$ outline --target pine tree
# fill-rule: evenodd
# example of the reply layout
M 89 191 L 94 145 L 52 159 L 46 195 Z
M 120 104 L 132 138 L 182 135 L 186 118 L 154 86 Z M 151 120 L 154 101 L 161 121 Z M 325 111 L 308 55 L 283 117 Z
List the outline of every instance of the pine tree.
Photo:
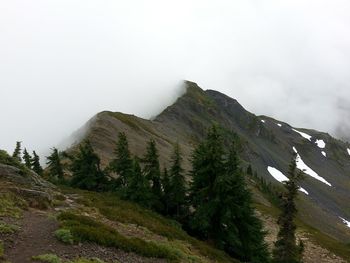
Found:
M 32 168 L 32 158 L 26 149 L 26 147 L 23 152 L 23 158 L 25 166 L 30 169 Z
M 146 207 L 150 208 L 152 204 L 151 203 L 151 198 L 152 196 L 150 186 L 147 180 L 142 173 L 138 158 L 135 157 L 133 161 L 132 171 L 132 175 L 129 180 L 129 185 L 127 189 L 127 198 L 132 201 L 137 203 L 145 207 Z
M 176 218 L 180 219 L 185 213 L 185 206 L 186 192 L 185 179 L 182 166 L 181 167 L 182 159 L 180 153 L 180 149 L 177 143 L 174 147 L 174 152 L 172 158 L 172 165 L 170 171 L 170 202 L 171 214 L 175 216 Z
M 57 179 L 62 180 L 64 176 L 63 168 L 62 166 L 60 154 L 57 148 L 53 148 L 52 151 L 51 155 L 47 157 L 47 163 L 50 176 Z
M 247 187 L 243 172 L 239 167 L 239 159 L 234 144 L 231 145 L 228 157 L 224 164 L 225 168 L 225 172 L 217 177 L 215 184 L 215 203 L 217 207 L 214 214 L 213 228 L 214 237 L 218 246 L 234 257 L 239 259 L 244 262 L 269 262 L 270 258 L 267 245 L 264 240 L 265 234 L 262 223 L 256 216 L 252 204 L 251 194 Z
M 283 194 L 282 201 L 282 210 L 281 214 L 278 219 L 278 224 L 280 228 L 278 233 L 277 240 L 275 243 L 275 247 L 273 251 L 273 262 L 278 263 L 298 263 L 302 262 L 303 247 L 303 243 L 299 240 L 299 244 L 296 244 L 296 238 L 295 234 L 296 230 L 296 225 L 294 221 L 297 213 L 296 205 L 295 204 L 295 200 L 297 197 L 299 187 L 298 182 L 303 178 L 303 173 L 297 171 L 296 162 L 296 154 L 294 154 L 292 161 L 289 167 L 288 176 L 289 180 L 284 183 L 285 188 L 287 191 Z
M 127 138 L 124 132 L 120 132 L 118 136 L 118 140 L 116 148 L 114 152 L 116 156 L 111 162 L 109 166 L 109 169 L 113 172 L 117 173 L 119 176 L 117 185 L 119 185 L 123 187 L 127 187 L 129 183 L 130 178 L 132 175 L 133 163 L 129 149 Z
M 35 151 L 33 151 L 33 156 L 31 166 L 32 166 L 32 170 L 38 174 L 38 175 L 42 175 L 43 173 L 43 168 L 41 167 L 40 160 L 39 156 L 37 155 Z
M 86 141 L 79 146 L 79 151 L 73 159 L 72 161 L 71 168 L 73 175 L 71 181 L 71 185 L 82 189 L 100 191 L 104 190 L 106 186 L 107 182 L 105 173 L 101 170 L 100 165 L 100 159 L 93 149 L 89 141 Z
M 163 208 L 163 206 L 161 200 L 162 193 L 161 184 L 159 158 L 158 152 L 156 148 L 156 144 L 154 140 L 153 139 L 148 142 L 147 146 L 146 153 L 143 159 L 144 167 L 143 172 L 147 180 L 151 181 L 152 201 L 152 208 L 159 212 L 162 212 Z
M 16 159 L 20 162 L 22 162 L 21 153 L 22 149 L 21 151 L 21 143 L 22 142 L 18 141 L 17 140 L 15 149 L 12 156 L 12 157 Z
M 171 184 L 170 179 L 167 168 L 165 167 L 163 172 L 162 177 L 161 183 L 163 188 L 163 197 L 164 213 L 165 215 L 169 215 L 170 211 L 170 207 L 171 197 L 170 198 L 171 192 Z

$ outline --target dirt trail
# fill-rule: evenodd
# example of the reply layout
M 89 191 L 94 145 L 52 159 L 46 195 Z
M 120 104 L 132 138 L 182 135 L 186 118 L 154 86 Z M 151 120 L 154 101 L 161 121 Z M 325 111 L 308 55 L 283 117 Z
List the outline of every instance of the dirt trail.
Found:
M 149 259 L 141 257 L 132 253 L 126 253 L 118 249 L 101 247 L 95 244 L 66 245 L 60 242 L 54 237 L 54 233 L 58 228 L 58 222 L 54 219 L 49 217 L 47 213 L 35 210 L 30 210 L 25 212 L 20 222 L 21 230 L 17 233 L 6 238 L 5 241 L 5 259 L 12 263 L 26 263 L 33 262 L 31 258 L 38 255 L 50 253 L 56 254 L 63 259 L 73 259 L 79 257 L 91 258 L 96 257 L 109 262 L 138 263 L 145 262 L 164 262 L 161 260 Z

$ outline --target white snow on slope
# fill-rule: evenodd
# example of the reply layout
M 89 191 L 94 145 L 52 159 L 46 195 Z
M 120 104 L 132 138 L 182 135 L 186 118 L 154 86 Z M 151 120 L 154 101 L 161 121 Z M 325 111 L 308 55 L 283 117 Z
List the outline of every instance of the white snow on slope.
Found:
M 350 149 L 348 147 L 347 151 L 350 156 Z
M 326 145 L 324 141 L 325 140 L 319 139 L 321 140 L 316 140 L 316 142 L 315 142 L 319 148 L 324 149 Z
M 282 127 L 282 124 L 278 123 L 276 124 L 280 127 Z
M 268 166 L 267 171 L 268 169 L 268 171 L 277 181 L 281 182 L 281 183 L 285 181 L 289 181 L 289 178 L 287 177 L 281 172 L 277 169 L 273 167 Z M 299 190 L 300 191 L 306 194 L 307 195 L 309 194 L 305 189 L 300 187 Z
M 321 152 L 324 157 L 328 157 L 327 156 L 325 151 L 323 151 Z
M 262 123 L 265 123 L 265 120 L 261 120 Z
M 322 177 L 320 176 L 314 171 L 304 163 L 300 156 L 295 147 L 293 147 L 294 152 L 297 153 L 296 162 L 297 168 L 302 171 L 306 174 L 307 174 L 316 179 L 328 185 L 328 186 L 332 186 L 331 184 Z
M 350 229 L 350 221 L 348 221 L 345 219 L 341 217 L 339 217 L 343 222 L 343 223 L 347 225 L 347 227 L 349 227 Z
M 313 137 L 303 132 L 301 132 L 295 129 L 291 129 L 294 131 L 298 133 L 303 137 L 308 140 L 311 141 L 311 137 Z

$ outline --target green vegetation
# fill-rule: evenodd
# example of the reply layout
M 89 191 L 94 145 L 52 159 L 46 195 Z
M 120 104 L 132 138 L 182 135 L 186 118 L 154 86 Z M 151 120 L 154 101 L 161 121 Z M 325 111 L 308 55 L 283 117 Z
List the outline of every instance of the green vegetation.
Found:
M 69 244 L 73 244 L 74 242 L 73 236 L 70 231 L 69 229 L 59 229 L 54 233 L 56 238 L 64 243 Z
M 278 233 L 277 240 L 275 243 L 275 247 L 273 251 L 273 262 L 278 263 L 301 263 L 304 247 L 303 243 L 299 240 L 299 245 L 296 244 L 296 235 L 295 237 L 296 228 L 295 219 L 297 211 L 295 203 L 299 188 L 298 183 L 301 179 L 303 175 L 301 171 L 297 173 L 296 162 L 296 154 L 294 154 L 293 159 L 291 163 L 289 168 L 288 175 L 289 180 L 284 183 L 285 188 L 287 190 L 282 199 L 282 207 L 281 205 L 282 212 L 278 219 L 278 223 L 280 228 Z
M 1 259 L 4 255 L 4 246 L 3 241 L 0 240 L 0 257 Z
M 10 224 L 8 224 L 4 222 L 0 221 L 0 234 L 10 234 L 14 233 L 20 229 L 20 227 L 16 225 Z
M 90 217 L 82 216 L 67 212 L 64 212 L 58 216 L 58 220 L 61 221 L 63 227 L 70 230 L 76 242 L 84 242 L 82 241 L 94 242 L 100 245 L 110 247 L 115 247 L 123 250 L 127 252 L 133 252 L 140 255 L 148 257 L 163 258 L 174 260 L 178 259 L 178 255 L 169 247 L 165 245 L 156 243 L 151 241 L 147 242 L 139 238 L 127 238 L 122 235 L 113 228 L 99 222 Z
M 0 150 L 0 163 L 3 164 L 13 166 L 21 170 L 22 173 L 25 174 L 29 171 L 28 170 L 23 164 L 18 161 L 18 159 L 14 158 L 7 153 L 6 151 L 2 150 Z
M 3 216 L 15 218 L 20 218 L 22 214 L 23 209 L 27 208 L 27 203 L 22 199 L 15 195 L 11 193 L 0 193 L 0 217 L 5 217 Z
M 51 263 L 62 263 L 62 261 L 57 255 L 53 254 L 42 254 L 44 255 L 34 256 L 32 258 L 33 260 L 42 262 Z
M 23 158 L 25 166 L 29 169 L 33 168 L 32 167 L 32 162 L 31 164 L 32 158 L 28 152 L 26 148 L 25 148 L 23 152 Z
M 262 229 L 262 223 L 255 215 L 252 205 L 251 194 L 247 188 L 243 174 L 240 168 L 237 154 L 233 144 L 227 157 L 223 158 L 225 155 L 222 138 L 216 127 L 214 125 L 210 130 L 205 141 L 200 144 L 196 149 L 193 156 L 192 167 L 192 179 L 190 198 L 194 211 L 190 218 L 190 227 L 193 232 L 202 238 L 213 241 L 216 246 L 224 250 L 234 257 L 246 262 L 270 262 L 269 253 L 264 238 L 265 234 Z
M 20 163 L 22 162 L 21 153 L 21 143 L 22 142 L 18 141 L 17 140 L 15 149 L 12 155 L 12 157 L 18 161 Z
M 32 164 L 32 170 L 38 174 L 38 175 L 42 175 L 43 173 L 43 168 L 41 167 L 40 160 L 39 156 L 37 155 L 35 151 L 33 151 L 33 156 L 31 166 Z

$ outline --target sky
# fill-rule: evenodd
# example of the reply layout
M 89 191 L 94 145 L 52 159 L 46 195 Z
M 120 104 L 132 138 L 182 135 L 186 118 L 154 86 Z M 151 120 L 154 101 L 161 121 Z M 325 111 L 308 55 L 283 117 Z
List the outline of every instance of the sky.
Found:
M 236 99 L 247 109 L 257 114 L 269 115 L 298 127 L 312 128 L 328 132 L 338 137 L 350 136 L 350 2 L 346 0 L 214 0 L 127 0 L 1 0 L 0 8 L 0 148 L 13 152 L 15 141 L 19 140 L 30 150 L 45 152 L 49 148 L 58 144 L 81 126 L 96 113 L 103 110 L 119 111 L 149 118 L 157 114 L 180 95 L 182 79 L 196 82 L 204 89 L 218 90 Z

